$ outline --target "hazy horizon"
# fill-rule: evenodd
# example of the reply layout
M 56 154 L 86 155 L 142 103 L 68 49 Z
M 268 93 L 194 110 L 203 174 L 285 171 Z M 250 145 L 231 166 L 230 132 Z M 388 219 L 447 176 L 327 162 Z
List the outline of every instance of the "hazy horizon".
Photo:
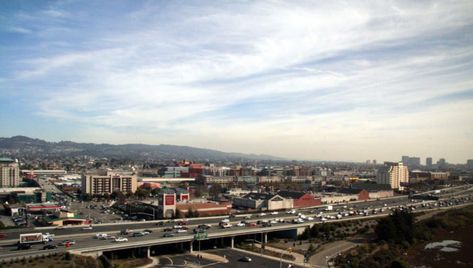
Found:
M 399 1 L 380 2 L 336 1 L 234 1 L 222 2 L 200 1 L 177 2 L 157 1 L 88 1 L 0 1 L 0 58 L 4 64 L 0 71 L 0 137 L 20 135 L 52 141 L 68 140 L 78 142 L 121 144 L 134 143 L 183 145 L 229 152 L 263 154 L 299 160 L 342 161 L 363 162 L 367 160 L 400 161 L 402 155 L 419 156 L 425 164 L 425 157 L 444 158 L 451 163 L 464 163 L 473 156 L 473 1 L 431 1 L 427 2 Z

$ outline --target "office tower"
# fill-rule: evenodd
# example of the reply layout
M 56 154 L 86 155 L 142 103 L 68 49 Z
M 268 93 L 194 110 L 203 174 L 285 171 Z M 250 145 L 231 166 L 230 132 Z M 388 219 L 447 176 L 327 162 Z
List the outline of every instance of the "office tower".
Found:
M 467 159 L 467 168 L 472 169 L 473 169 L 473 159 L 469 159 L 468 161 Z
M 437 162 L 437 167 L 440 168 L 445 168 L 447 164 L 446 160 L 444 158 L 440 158 Z
M 427 168 L 431 168 L 433 163 L 432 157 L 427 157 L 426 160 L 426 166 Z
M 418 157 L 409 157 L 408 166 L 418 166 L 416 167 L 420 166 L 420 158 Z
M 408 156 L 402 156 L 402 162 L 406 167 L 409 163 L 409 161 L 410 157 Z

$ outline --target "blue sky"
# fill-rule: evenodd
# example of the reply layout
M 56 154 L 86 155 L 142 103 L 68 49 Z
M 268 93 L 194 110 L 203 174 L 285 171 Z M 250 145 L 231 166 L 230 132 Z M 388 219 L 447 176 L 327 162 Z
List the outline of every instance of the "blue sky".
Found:
M 170 144 L 195 146 L 235 152 L 270 154 L 294 159 L 363 161 L 367 159 L 398 160 L 401 155 L 444 157 L 449 161 L 463 163 L 473 155 L 473 1 L 164 1 L 68 1 L 0 1 L 0 132 L 0 136 L 24 135 L 53 141 L 68 140 L 87 142 Z

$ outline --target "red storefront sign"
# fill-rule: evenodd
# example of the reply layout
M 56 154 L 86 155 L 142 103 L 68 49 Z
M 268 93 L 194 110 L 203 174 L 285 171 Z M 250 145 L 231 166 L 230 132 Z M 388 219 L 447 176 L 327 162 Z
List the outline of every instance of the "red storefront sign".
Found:
M 165 195 L 165 205 L 174 205 L 174 195 Z

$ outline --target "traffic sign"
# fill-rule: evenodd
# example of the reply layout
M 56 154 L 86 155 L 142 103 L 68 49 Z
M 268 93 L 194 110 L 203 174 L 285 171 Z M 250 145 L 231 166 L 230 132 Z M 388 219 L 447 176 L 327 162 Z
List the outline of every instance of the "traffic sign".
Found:
M 205 231 L 205 233 L 196 233 L 194 236 L 194 240 L 203 240 L 208 239 L 208 235 Z

